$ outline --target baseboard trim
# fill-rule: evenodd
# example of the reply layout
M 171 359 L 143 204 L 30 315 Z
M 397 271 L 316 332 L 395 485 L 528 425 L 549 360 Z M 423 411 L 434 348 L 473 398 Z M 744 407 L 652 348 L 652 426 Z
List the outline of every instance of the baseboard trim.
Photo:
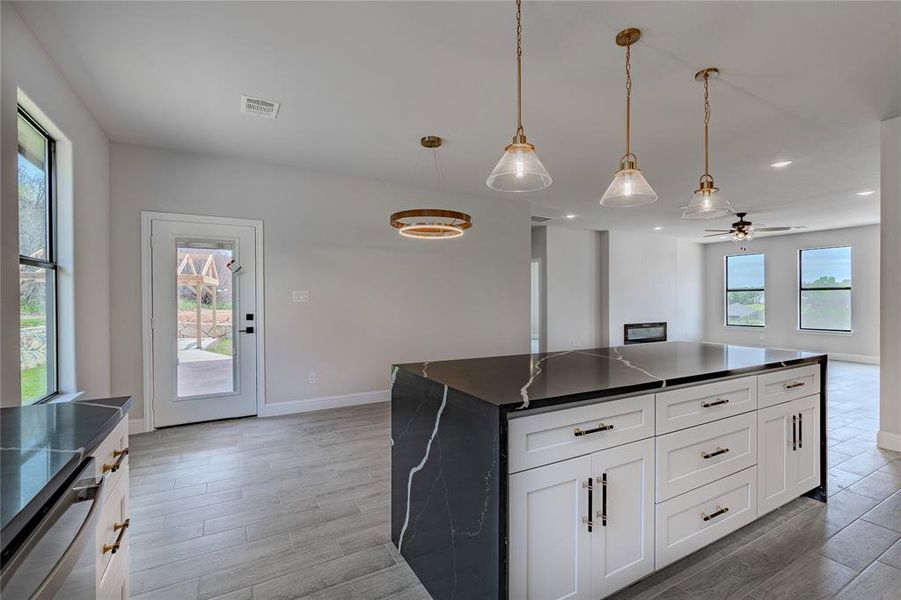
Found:
M 853 354 L 835 353 L 829 352 L 827 354 L 830 360 L 842 361 L 877 365 L 880 364 L 880 357 L 876 356 Z
M 380 390 L 369 392 L 307 399 L 263 405 L 259 414 L 260 417 L 268 417 L 300 413 L 382 402 L 389 401 L 389 390 Z
M 129 435 L 134 435 L 144 433 L 148 430 L 145 429 L 145 420 L 142 418 L 136 418 L 128 417 L 128 423 Z
M 892 450 L 897 452 L 901 452 L 901 435 L 889 432 L 880 429 L 877 434 L 877 446 L 884 449 Z

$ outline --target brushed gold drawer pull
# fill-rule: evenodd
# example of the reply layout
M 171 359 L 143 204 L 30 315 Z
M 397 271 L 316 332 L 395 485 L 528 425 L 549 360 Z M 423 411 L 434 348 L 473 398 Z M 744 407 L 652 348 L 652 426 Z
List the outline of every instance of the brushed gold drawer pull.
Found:
M 724 454 L 729 452 L 731 450 L 728 448 L 723 448 L 717 447 L 714 451 L 709 453 L 703 450 L 701 454 L 704 459 L 709 459 L 716 456 Z
M 729 403 L 731 401 L 727 398 L 718 398 L 712 402 L 702 402 L 701 406 L 704 408 L 708 408 Z
M 602 421 L 597 427 L 592 429 L 584 430 L 578 427 L 574 427 L 573 434 L 578 437 L 598 432 L 606 431 L 614 429 L 614 425 L 610 424 L 604 424 Z
M 801 381 L 795 381 L 797 382 L 788 383 L 783 386 L 785 390 L 787 390 L 805 386 L 806 384 L 805 382 Z
M 716 508 L 717 510 L 709 515 L 703 512 L 701 514 L 702 518 L 705 522 L 713 519 L 729 511 L 728 507 L 721 507 L 717 506 Z
M 102 553 L 110 552 L 111 554 L 115 554 L 121 546 L 123 537 L 124 537 L 126 531 L 130 524 L 130 519 L 126 519 L 123 523 L 114 523 L 113 530 L 119 532 L 115 542 L 112 544 L 104 544 L 102 547 Z
M 117 471 L 121 467 L 124 460 L 129 454 L 129 448 L 127 447 L 121 450 L 117 449 L 113 451 L 113 456 L 117 457 L 117 461 L 113 464 L 105 463 L 102 466 L 102 473 L 106 473 L 109 472 L 113 473 Z

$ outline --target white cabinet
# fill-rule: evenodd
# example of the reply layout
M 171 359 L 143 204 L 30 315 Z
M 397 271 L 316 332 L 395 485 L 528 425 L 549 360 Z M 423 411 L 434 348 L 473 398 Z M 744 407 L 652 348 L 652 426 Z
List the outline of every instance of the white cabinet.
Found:
M 819 413 L 819 396 L 814 395 L 758 410 L 758 510 L 760 515 L 777 508 L 820 484 Z
M 600 598 L 606 596 L 653 571 L 654 451 L 653 440 L 648 439 L 510 475 L 509 483 L 509 597 L 519 599 Z

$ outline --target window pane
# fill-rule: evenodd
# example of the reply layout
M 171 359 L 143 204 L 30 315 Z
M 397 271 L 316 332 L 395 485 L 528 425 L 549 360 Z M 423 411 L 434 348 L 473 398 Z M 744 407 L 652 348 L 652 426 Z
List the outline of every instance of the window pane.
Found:
M 54 278 L 55 272 L 49 269 L 20 265 L 20 363 L 22 404 L 31 404 L 55 391 L 55 367 L 54 338 L 55 328 L 52 317 L 54 313 L 53 298 Z
M 232 294 L 232 272 L 225 266 L 234 256 L 234 248 L 227 244 L 182 242 L 177 245 L 175 272 L 177 280 L 175 306 L 177 317 L 177 371 L 177 396 L 183 398 L 235 392 L 235 348 L 233 332 L 237 307 Z
M 48 260 L 52 259 L 48 254 L 49 225 L 48 220 L 48 179 L 46 167 L 47 139 L 19 114 L 18 119 L 18 158 L 17 162 L 19 215 L 19 255 Z
M 727 257 L 727 282 L 729 290 L 756 289 L 762 289 L 765 287 L 764 282 L 765 278 L 764 273 L 764 254 L 747 255 L 731 256 Z
M 851 331 L 851 290 L 806 290 L 801 292 L 801 328 L 814 329 L 847 331 Z
M 736 292 L 727 292 L 727 325 L 761 326 L 765 326 L 765 294 L 761 291 L 738 291 Z
M 851 287 L 851 247 L 839 247 L 807 250 L 801 251 L 801 280 L 803 288 L 812 287 Z

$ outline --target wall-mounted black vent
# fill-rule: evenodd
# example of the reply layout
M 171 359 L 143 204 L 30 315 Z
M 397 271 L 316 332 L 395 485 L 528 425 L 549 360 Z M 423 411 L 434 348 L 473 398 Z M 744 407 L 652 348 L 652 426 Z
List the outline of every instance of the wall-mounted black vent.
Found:
M 548 221 L 551 220 L 551 217 L 536 216 L 534 215 L 532 216 L 531 217 L 531 222 L 534 223 L 543 223 Z
M 624 325 L 624 345 L 634 344 L 667 341 L 667 322 L 655 322 L 653 323 L 636 323 Z

